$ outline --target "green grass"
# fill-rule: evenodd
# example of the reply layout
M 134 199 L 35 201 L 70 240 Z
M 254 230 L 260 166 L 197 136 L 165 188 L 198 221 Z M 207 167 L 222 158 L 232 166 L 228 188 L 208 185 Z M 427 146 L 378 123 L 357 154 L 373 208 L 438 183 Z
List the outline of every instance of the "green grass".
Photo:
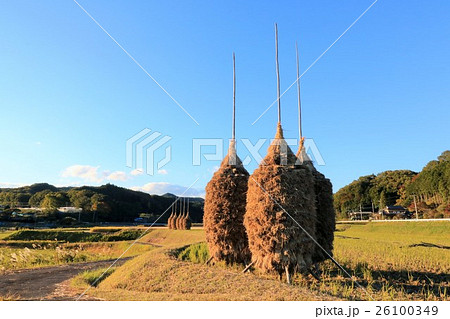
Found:
M 334 246 L 334 258 L 342 265 L 377 299 L 384 300 L 449 300 L 450 283 L 450 250 L 431 247 L 411 247 L 411 245 L 424 242 L 447 246 L 450 245 L 450 222 L 387 222 L 385 223 L 350 224 L 338 224 Z M 355 288 L 354 284 L 331 262 L 327 262 L 321 266 L 323 282 L 318 284 L 310 280 L 299 279 L 300 284 L 345 298 L 356 299 L 368 299 L 367 294 Z
M 191 245 L 184 249 L 178 254 L 178 258 L 182 260 L 188 260 L 195 263 L 206 263 L 208 260 L 210 256 L 209 255 L 208 247 L 207 247 L 206 243 L 201 243 L 197 244 Z
M 99 268 L 101 269 L 89 270 L 84 272 L 78 275 L 74 278 L 72 282 L 74 286 L 79 287 L 83 287 L 85 288 L 89 286 L 97 287 L 98 285 L 115 271 L 115 268 Z
M 450 250 L 425 247 L 408 247 L 422 242 L 450 246 L 450 223 L 446 222 L 397 222 L 395 223 L 369 223 L 365 225 L 354 224 L 342 231 L 336 233 L 334 256 L 341 262 L 352 268 L 359 264 L 364 263 L 369 264 L 372 270 L 399 271 L 442 273 L 450 273 Z
M 73 243 L 76 242 L 104 242 L 113 241 L 134 240 L 141 236 L 144 230 L 136 229 L 122 229 L 114 232 L 91 232 L 77 231 L 55 230 L 21 230 L 14 232 L 3 238 L 3 240 L 10 241 L 34 241 L 38 240 L 43 241 L 49 241 L 51 240 L 69 242 Z
M 88 228 L 84 233 L 76 229 L 38 230 L 24 230 L 9 232 L 5 236 L 7 240 L 0 241 L 0 273 L 5 271 L 30 268 L 44 267 L 71 263 L 97 261 L 116 258 L 122 254 L 129 246 L 134 239 L 142 234 L 143 230 L 134 228 L 130 229 L 119 229 L 114 232 L 100 233 L 91 233 Z M 126 253 L 126 257 L 135 256 L 149 250 L 155 247 L 151 245 L 144 245 L 137 243 Z M 93 238 L 92 235 L 97 236 L 91 241 L 85 241 Z M 50 238 L 56 236 L 57 241 Z
M 6 247 L 0 248 L 0 275 L 2 271 L 52 266 L 80 262 L 87 262 L 112 259 L 119 257 L 129 246 L 131 242 L 115 242 L 113 243 L 91 243 L 69 244 L 64 244 L 46 247 L 39 244 L 34 244 L 36 248 L 10 248 Z M 151 246 L 136 244 L 123 257 L 135 256 L 155 248 Z
M 0 228 L 0 240 L 2 240 L 6 237 L 7 237 L 15 231 L 7 230 L 1 230 Z

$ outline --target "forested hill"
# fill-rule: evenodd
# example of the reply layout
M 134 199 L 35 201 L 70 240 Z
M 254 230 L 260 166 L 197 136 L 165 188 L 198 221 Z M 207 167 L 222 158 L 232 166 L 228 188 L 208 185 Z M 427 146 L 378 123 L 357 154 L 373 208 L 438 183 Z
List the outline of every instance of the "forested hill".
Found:
M 388 205 L 401 205 L 406 207 L 413 212 L 415 195 L 419 212 L 424 218 L 435 218 L 450 217 L 450 151 L 447 150 L 440 155 L 437 160 L 430 161 L 419 173 L 408 170 L 385 171 L 377 175 L 369 175 L 360 177 L 359 179 L 340 189 L 334 196 L 335 207 L 338 215 L 345 217 L 348 212 L 357 211 L 362 207 L 363 211 L 371 211 L 373 206 L 376 212 L 381 207 Z
M 176 197 L 174 194 L 157 195 L 153 195 L 120 187 L 110 184 L 103 185 L 98 187 L 91 186 L 58 188 L 52 185 L 43 183 L 17 188 L 0 188 L 0 205 L 11 208 L 28 206 L 33 207 L 39 207 L 50 215 L 53 212 L 59 207 L 68 206 L 82 208 L 90 220 L 114 222 L 128 222 L 132 221 L 137 217 L 143 216 L 147 217 L 150 221 L 155 220 L 170 206 Z M 191 219 L 195 222 L 201 222 L 203 215 L 203 198 L 190 198 L 190 213 Z M 158 222 L 166 222 L 170 214 L 169 210 Z

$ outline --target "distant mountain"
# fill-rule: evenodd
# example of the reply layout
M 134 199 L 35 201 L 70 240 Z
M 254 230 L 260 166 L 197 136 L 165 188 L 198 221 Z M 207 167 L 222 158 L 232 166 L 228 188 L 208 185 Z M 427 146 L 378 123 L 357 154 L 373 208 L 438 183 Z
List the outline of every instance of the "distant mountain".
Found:
M 37 183 L 29 186 L 25 186 L 16 188 L 0 188 L 0 192 L 3 191 L 19 192 L 22 193 L 34 194 L 38 192 L 46 190 L 52 191 L 56 191 L 60 190 L 56 187 L 47 183 Z
M 98 187 L 94 186 L 68 187 L 58 188 L 52 185 L 45 183 L 41 183 L 17 188 L 0 188 L 0 205 L 12 208 L 15 207 L 40 207 L 45 210 L 50 211 L 63 206 L 70 206 L 82 208 L 85 213 L 84 219 L 88 218 L 89 220 L 113 222 L 130 222 L 141 215 L 149 216 L 150 221 L 166 222 L 172 210 L 171 206 L 177 196 L 173 194 L 166 194 L 162 196 L 149 194 L 120 187 L 110 184 L 103 185 Z M 202 222 L 203 216 L 203 204 L 204 200 L 201 198 L 189 198 L 190 216 L 193 222 Z

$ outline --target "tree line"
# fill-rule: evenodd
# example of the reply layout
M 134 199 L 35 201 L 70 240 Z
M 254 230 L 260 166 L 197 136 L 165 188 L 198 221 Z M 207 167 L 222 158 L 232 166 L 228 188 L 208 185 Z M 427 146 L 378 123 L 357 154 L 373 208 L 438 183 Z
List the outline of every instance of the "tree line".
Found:
M 376 175 L 371 175 L 363 176 L 337 191 L 334 196 L 334 203 L 337 213 L 340 218 L 346 218 L 349 212 L 362 210 L 365 211 L 377 211 L 388 205 L 402 205 L 412 211 L 415 209 L 414 198 L 420 215 L 424 218 L 445 218 L 450 217 L 450 206 L 449 202 L 450 194 L 450 151 L 446 150 L 437 159 L 429 162 L 419 173 L 408 170 L 402 170 L 386 171 Z
M 56 219 L 64 217 L 56 210 L 61 207 L 74 207 L 83 209 L 83 221 L 106 222 L 130 222 L 144 214 L 150 222 L 156 220 L 173 202 L 176 198 L 174 194 L 153 195 L 108 184 L 97 187 L 91 186 L 58 188 L 46 183 L 40 183 L 18 188 L 0 189 L 0 203 L 3 207 L 3 214 L 0 218 L 4 219 L 8 217 L 8 214 L 19 208 L 26 210 L 26 207 L 40 208 L 39 215 L 45 219 Z M 195 198 L 190 200 L 191 219 L 195 222 L 201 222 L 203 215 L 203 198 Z M 157 221 L 166 222 L 170 214 L 169 211 Z

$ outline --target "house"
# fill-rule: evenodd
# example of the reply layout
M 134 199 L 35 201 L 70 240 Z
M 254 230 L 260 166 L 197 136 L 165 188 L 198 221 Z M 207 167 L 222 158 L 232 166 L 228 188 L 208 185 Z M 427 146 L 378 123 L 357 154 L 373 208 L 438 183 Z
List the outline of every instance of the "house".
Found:
M 80 213 L 82 212 L 82 208 L 70 207 L 62 207 L 58 208 L 58 211 L 62 213 Z
M 32 212 L 14 211 L 11 214 L 11 221 L 20 222 L 34 222 L 36 218 L 36 214 Z
M 384 210 L 387 213 L 394 214 L 405 213 L 407 211 L 405 207 L 401 206 L 386 206 Z
M 405 207 L 396 205 L 391 205 L 393 206 L 387 206 L 379 213 L 382 217 L 391 218 L 410 218 L 411 214 Z
M 372 215 L 372 212 L 353 212 L 349 213 L 350 220 L 367 220 L 371 219 Z

